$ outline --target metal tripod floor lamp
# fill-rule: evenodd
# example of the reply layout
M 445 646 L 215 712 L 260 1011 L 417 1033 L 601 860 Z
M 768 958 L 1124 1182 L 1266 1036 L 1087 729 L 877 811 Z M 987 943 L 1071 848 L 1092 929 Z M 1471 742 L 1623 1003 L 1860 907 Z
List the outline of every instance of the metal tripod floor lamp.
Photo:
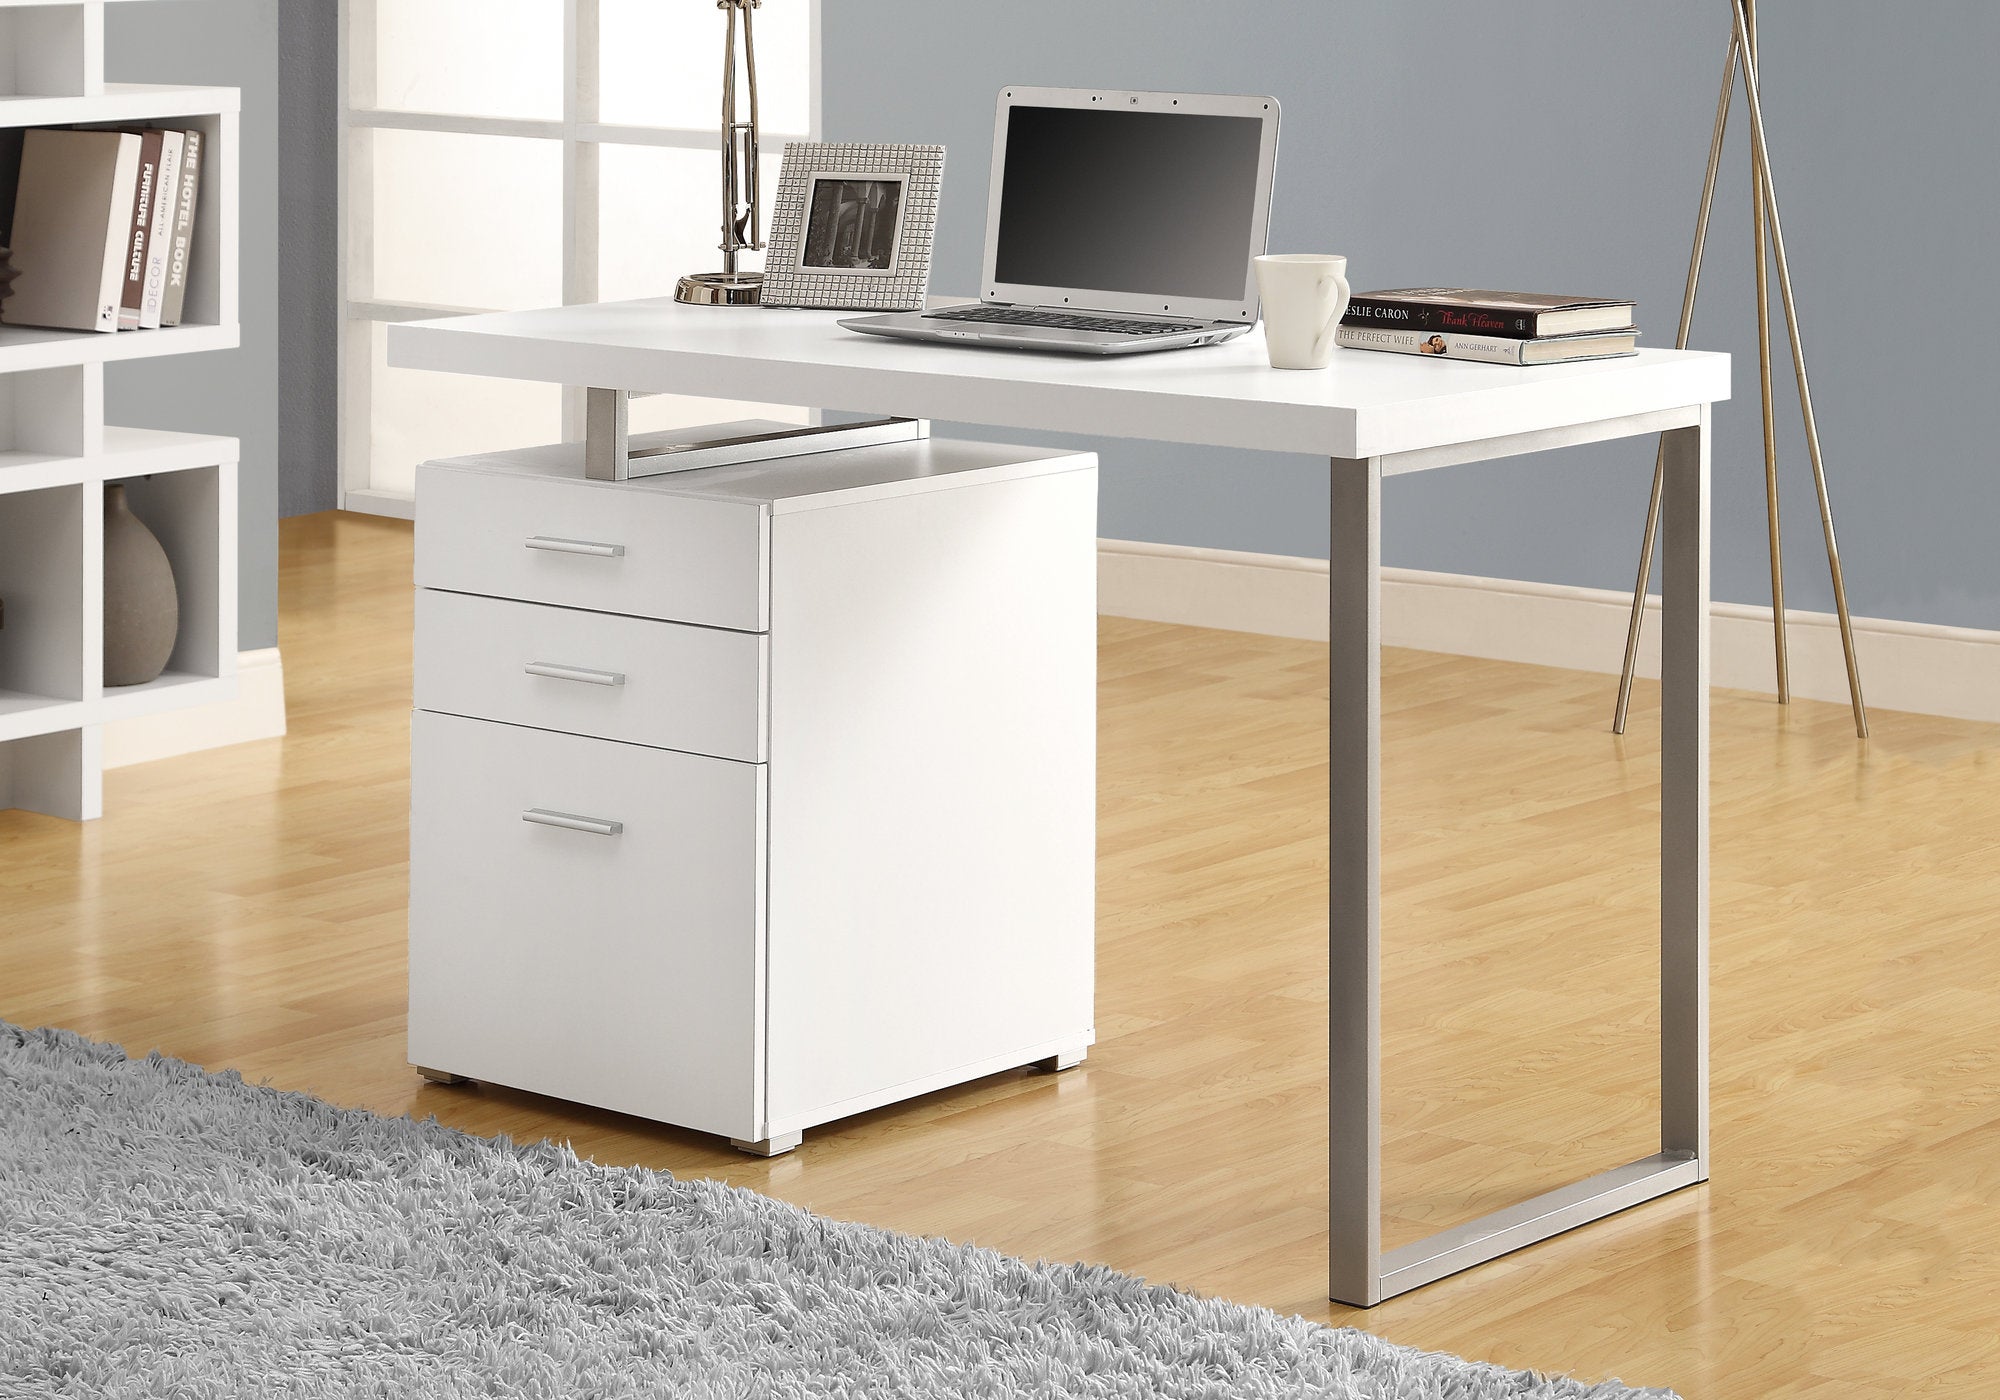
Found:
M 1775 261 L 1808 451 L 1828 559 L 1857 736 L 1867 738 L 1868 725 L 1844 583 L 1778 207 L 1773 188 L 1758 81 L 1758 45 L 1755 0 L 1731 0 L 1732 29 L 1708 159 L 1676 343 L 1683 350 L 1689 338 L 1712 204 L 1737 70 L 1742 70 L 1752 138 L 1753 228 L 1757 252 L 1755 266 L 1760 382 L 1778 702 L 1789 703 L 1790 693 L 1780 529 L 1768 276 L 1770 262 Z M 1625 730 L 1661 512 L 1664 452 L 1656 462 L 1613 724 L 1616 734 Z

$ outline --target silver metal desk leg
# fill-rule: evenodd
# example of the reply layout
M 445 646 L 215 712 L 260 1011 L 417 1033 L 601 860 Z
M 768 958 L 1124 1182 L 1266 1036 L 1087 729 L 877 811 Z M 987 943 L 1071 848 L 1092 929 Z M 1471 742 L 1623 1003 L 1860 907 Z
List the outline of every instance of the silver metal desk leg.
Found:
M 1665 434 L 1661 759 L 1661 1143 L 1663 1151 L 1690 1157 L 1701 1181 L 1708 1176 L 1708 929 L 1710 613 L 1708 409 L 1703 410 L 1700 425 Z
M 1380 836 L 1380 527 L 1381 465 L 1378 459 L 1335 459 L 1331 462 L 1329 759 L 1329 963 L 1330 1297 L 1363 1307 L 1381 1301 L 1379 866 Z
M 1331 461 L 1329 925 L 1330 1005 L 1329 1064 L 1329 1293 L 1332 1300 L 1362 1308 L 1708 1177 L 1707 963 L 1709 592 L 1709 412 L 1704 407 L 1696 424 L 1663 433 L 1661 457 L 1664 539 L 1661 873 L 1661 1151 L 1388 1252 L 1381 1249 L 1380 900 L 1380 494 L 1383 460 Z

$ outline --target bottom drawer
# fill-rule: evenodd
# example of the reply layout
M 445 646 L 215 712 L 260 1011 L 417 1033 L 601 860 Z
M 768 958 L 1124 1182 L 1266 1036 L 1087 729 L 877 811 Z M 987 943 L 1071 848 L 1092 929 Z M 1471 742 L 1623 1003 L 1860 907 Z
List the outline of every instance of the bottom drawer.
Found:
M 734 1137 L 757 1138 L 761 1103 L 764 767 L 420 711 L 413 719 L 409 1054 L 418 1065 Z

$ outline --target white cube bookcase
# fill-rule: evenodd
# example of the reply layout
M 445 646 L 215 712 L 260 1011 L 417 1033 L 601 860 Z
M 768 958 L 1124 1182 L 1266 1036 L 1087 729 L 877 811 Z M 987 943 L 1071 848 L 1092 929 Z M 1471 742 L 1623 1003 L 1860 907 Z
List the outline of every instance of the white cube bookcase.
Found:
M 82 821 L 101 815 L 101 726 L 108 721 L 234 698 L 237 682 L 237 440 L 104 424 L 104 363 L 238 346 L 238 91 L 103 81 L 104 0 L 25 4 L 0 0 L 0 128 L 173 126 L 203 131 L 206 143 L 184 323 L 174 328 L 107 333 L 0 325 L 0 692 L 0 804 Z M 146 685 L 106 688 L 102 680 L 102 513 L 105 485 L 123 482 L 133 510 L 163 543 L 173 569 L 181 606 L 180 634 L 164 675 Z

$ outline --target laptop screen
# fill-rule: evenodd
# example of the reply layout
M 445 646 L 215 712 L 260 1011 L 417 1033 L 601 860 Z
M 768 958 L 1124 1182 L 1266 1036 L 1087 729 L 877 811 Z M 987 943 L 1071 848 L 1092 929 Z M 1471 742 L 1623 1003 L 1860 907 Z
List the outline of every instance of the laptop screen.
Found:
M 1248 271 L 1260 170 L 1261 123 L 1255 117 L 1014 105 L 1008 117 L 994 275 L 1002 283 L 1178 297 L 1240 299 Z

